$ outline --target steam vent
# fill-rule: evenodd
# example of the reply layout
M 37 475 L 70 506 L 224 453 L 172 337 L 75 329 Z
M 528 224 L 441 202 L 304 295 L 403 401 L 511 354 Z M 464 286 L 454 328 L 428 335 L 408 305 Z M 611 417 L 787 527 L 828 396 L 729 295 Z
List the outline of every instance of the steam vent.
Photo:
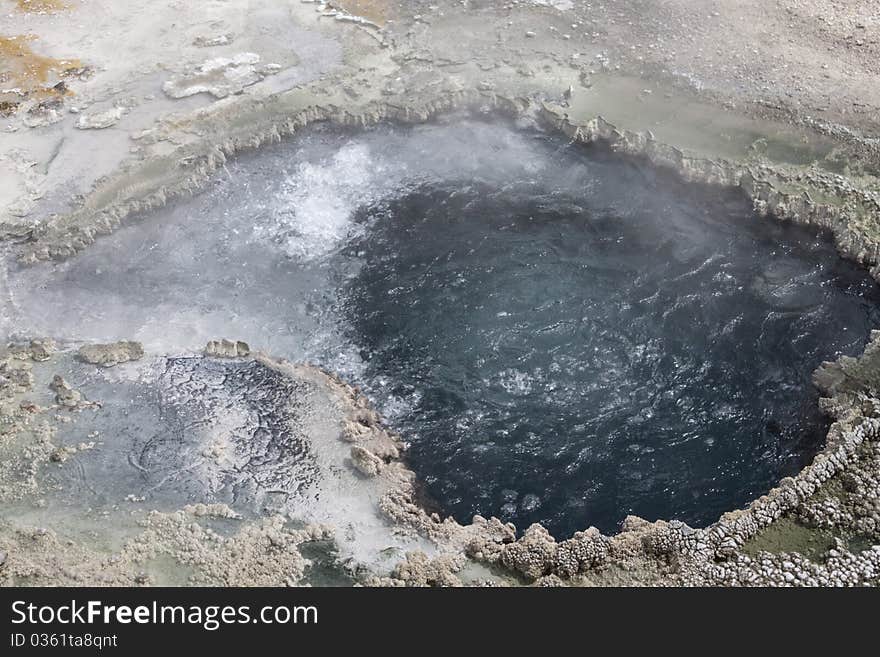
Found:
M 6 586 L 876 586 L 880 580 L 880 90 L 880 15 L 872 2 L 718 3 L 710 10 L 685 2 L 243 2 L 204 3 L 0 2 L 0 583 Z

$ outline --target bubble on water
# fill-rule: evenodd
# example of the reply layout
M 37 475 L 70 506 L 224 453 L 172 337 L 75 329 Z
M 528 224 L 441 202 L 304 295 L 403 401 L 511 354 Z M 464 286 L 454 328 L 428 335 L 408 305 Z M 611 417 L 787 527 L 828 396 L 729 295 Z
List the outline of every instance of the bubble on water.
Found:
M 389 176 L 383 163 L 372 156 L 369 146 L 361 143 L 348 143 L 326 161 L 300 163 L 293 173 L 287 175 L 272 207 L 272 224 L 254 226 L 254 236 L 280 243 L 286 254 L 301 261 L 323 258 L 361 229 L 352 221 L 355 210 L 365 203 L 370 204 L 392 192 L 398 181 Z

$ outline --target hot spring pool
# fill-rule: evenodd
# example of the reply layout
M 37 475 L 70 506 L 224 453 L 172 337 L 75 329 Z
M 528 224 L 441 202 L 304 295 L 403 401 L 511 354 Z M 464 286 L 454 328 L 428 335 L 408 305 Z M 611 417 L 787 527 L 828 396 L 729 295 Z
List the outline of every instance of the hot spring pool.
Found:
M 754 498 L 810 461 L 828 431 L 809 378 L 821 361 L 860 351 L 879 319 L 880 290 L 866 272 L 839 258 L 827 238 L 807 229 L 755 217 L 746 198 L 734 191 L 686 184 L 657 169 L 592 148 L 576 146 L 527 126 L 461 121 L 417 127 L 383 126 L 357 133 L 312 129 L 297 138 L 234 160 L 201 194 L 135 220 L 68 262 L 20 269 L 7 262 L 9 287 L 0 316 L 0 333 L 102 341 L 134 338 L 160 354 L 198 348 L 217 336 L 244 340 L 279 357 L 316 362 L 361 385 L 409 444 L 408 458 L 433 505 L 465 522 L 475 513 L 498 516 L 522 528 L 539 521 L 559 537 L 592 525 L 611 532 L 627 514 L 705 524 Z

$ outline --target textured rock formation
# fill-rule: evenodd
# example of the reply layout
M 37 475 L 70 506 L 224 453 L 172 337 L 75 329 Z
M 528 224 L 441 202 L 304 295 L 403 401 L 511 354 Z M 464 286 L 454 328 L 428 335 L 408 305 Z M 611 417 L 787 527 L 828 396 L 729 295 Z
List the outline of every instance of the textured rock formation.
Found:
M 101 344 L 85 345 L 79 349 L 78 356 L 80 360 L 103 367 L 110 367 L 127 362 L 141 359 L 145 353 L 140 343 L 131 341 L 121 341 L 110 344 Z

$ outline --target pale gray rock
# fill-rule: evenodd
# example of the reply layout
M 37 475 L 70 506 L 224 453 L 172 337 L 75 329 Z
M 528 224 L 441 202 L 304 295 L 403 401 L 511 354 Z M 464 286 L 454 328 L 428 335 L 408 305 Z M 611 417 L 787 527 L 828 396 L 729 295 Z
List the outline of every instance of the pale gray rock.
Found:
M 78 358 L 85 362 L 105 367 L 111 367 L 118 364 L 141 359 L 144 355 L 143 347 L 139 342 L 131 341 L 122 341 L 114 343 L 85 345 L 78 350 Z
M 105 129 L 113 126 L 127 113 L 127 109 L 123 107 L 114 107 L 110 109 L 100 112 L 84 113 L 79 116 L 75 124 L 76 128 L 84 130 L 89 129 Z
M 354 445 L 351 449 L 351 458 L 355 469 L 364 475 L 370 477 L 376 476 L 381 470 L 383 463 L 381 459 L 367 449 L 359 445 Z
M 245 357 L 250 354 L 250 347 L 246 342 L 240 341 L 232 341 L 225 339 L 209 341 L 205 348 L 205 354 L 208 356 L 224 358 L 230 358 Z
M 228 58 L 221 57 L 208 60 L 199 66 L 165 82 L 163 90 L 167 96 L 177 99 L 201 93 L 207 93 L 219 99 L 241 92 L 245 88 L 258 82 L 267 74 L 273 73 L 272 69 L 258 69 L 261 57 L 255 53 L 243 52 Z

